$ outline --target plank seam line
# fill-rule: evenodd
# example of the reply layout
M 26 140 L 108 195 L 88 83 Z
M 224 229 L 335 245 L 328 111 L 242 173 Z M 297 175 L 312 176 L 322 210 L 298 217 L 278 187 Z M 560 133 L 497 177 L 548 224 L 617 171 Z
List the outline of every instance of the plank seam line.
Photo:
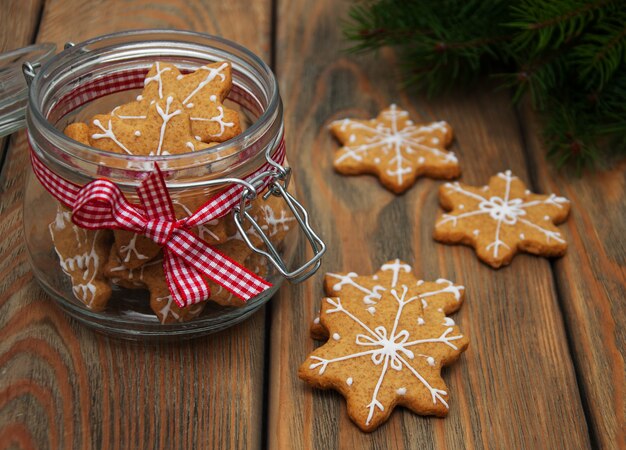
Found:
M 274 299 L 270 299 L 265 306 L 265 315 L 264 322 L 265 326 L 264 339 L 263 382 L 261 412 L 262 410 L 260 445 L 263 448 L 269 448 L 269 426 L 270 404 L 270 366 L 272 354 L 271 345 L 271 340 L 272 318 L 274 311 L 273 305 Z M 270 40 L 269 57 L 269 65 L 275 76 L 278 79 L 276 67 L 277 55 L 277 42 L 278 8 L 278 0 L 270 0 L 269 35 Z
M 591 447 L 592 449 L 600 448 L 596 429 L 595 428 L 588 400 L 589 396 L 584 385 L 581 366 L 575 350 L 575 345 L 573 336 L 569 329 L 565 306 L 564 303 L 565 299 L 556 272 L 556 261 L 553 259 L 548 259 L 550 267 L 552 284 L 557 298 L 557 305 L 565 335 L 567 348 L 574 371 L 575 378 L 586 425 Z M 526 137 L 527 130 L 522 116 L 520 110 L 520 105 L 514 108 L 517 120 L 524 153 L 524 158 L 528 171 L 529 183 L 533 192 L 539 192 L 539 185 L 535 169 L 538 163 L 530 151 Z

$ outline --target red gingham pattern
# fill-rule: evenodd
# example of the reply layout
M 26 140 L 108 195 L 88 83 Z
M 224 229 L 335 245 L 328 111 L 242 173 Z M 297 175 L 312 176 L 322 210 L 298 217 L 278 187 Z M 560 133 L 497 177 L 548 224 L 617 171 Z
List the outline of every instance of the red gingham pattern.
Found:
M 172 203 L 162 174 L 158 167 L 141 183 L 137 190 L 141 205 L 134 205 L 127 200 L 117 185 L 106 179 L 97 179 L 81 187 L 66 180 L 54 173 L 42 162 L 34 151 L 31 142 L 31 160 L 34 173 L 46 190 L 61 203 L 72 210 L 72 221 L 78 226 L 89 229 L 121 229 L 145 235 L 164 247 L 164 270 L 171 294 L 178 305 L 184 307 L 209 298 L 211 291 L 204 277 L 214 281 L 242 300 L 246 301 L 271 287 L 269 283 L 209 245 L 191 232 L 192 228 L 224 216 L 240 202 L 243 189 L 241 185 L 235 184 L 210 199 L 188 218 L 176 220 Z M 61 98 L 52 111 L 63 115 L 92 100 L 113 93 L 142 87 L 147 69 L 137 69 L 104 76 L 88 82 Z M 258 113 L 263 109 L 257 99 L 241 87 L 233 86 L 230 98 Z M 285 158 L 285 146 L 282 140 L 271 158 L 281 165 Z M 271 164 L 267 163 L 243 180 L 250 181 L 263 172 L 273 170 Z M 273 178 L 269 176 L 262 181 L 256 192 L 263 192 Z

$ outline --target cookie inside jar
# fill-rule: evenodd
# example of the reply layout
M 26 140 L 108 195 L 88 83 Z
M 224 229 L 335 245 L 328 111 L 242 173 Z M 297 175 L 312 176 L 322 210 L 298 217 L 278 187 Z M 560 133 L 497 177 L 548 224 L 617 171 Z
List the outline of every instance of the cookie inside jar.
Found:
M 97 150 L 130 156 L 159 157 L 160 167 L 176 169 L 175 162 L 169 163 L 165 157 L 205 151 L 236 137 L 251 125 L 252 120 L 239 105 L 228 98 L 233 86 L 230 61 L 218 61 L 198 67 L 194 70 L 181 69 L 171 62 L 155 61 L 145 75 L 142 89 L 111 96 L 82 109 L 64 128 L 64 134 L 73 140 Z M 67 276 L 77 300 L 90 310 L 111 312 L 128 317 L 148 317 L 163 324 L 190 321 L 204 315 L 219 314 L 225 309 L 245 306 L 245 302 L 215 282 L 207 280 L 211 295 L 203 301 L 182 308 L 173 300 L 163 266 L 163 248 L 149 237 L 126 230 L 85 230 L 72 223 L 69 210 L 59 204 L 57 215 L 50 225 L 50 233 L 63 271 Z M 231 213 L 223 217 L 193 227 L 192 231 L 209 245 L 262 278 L 270 276 L 273 268 L 265 257 L 252 250 L 233 221 Z M 291 230 L 296 227 L 296 220 L 281 197 L 259 195 L 249 206 L 248 212 L 259 227 L 243 223 L 247 238 L 257 249 L 266 246 L 258 228 L 277 249 L 285 248 Z M 215 194 L 215 189 L 201 188 L 178 189 L 170 196 L 177 220 L 191 215 Z M 217 161 L 229 156 L 234 149 L 227 147 L 209 154 L 211 159 Z

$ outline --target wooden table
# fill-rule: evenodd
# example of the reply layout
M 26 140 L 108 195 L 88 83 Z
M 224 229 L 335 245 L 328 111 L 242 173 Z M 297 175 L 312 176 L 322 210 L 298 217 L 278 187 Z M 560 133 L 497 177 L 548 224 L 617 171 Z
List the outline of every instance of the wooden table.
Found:
M 537 127 L 527 109 L 512 109 L 508 93 L 484 86 L 428 101 L 399 88 L 400 75 L 392 52 L 361 57 L 345 54 L 340 22 L 351 2 L 331 0 L 257 1 L 153 1 L 3 0 L 0 5 L 0 47 L 3 51 L 35 42 L 77 41 L 117 30 L 155 27 L 189 29 L 221 35 L 247 46 L 271 64 L 278 77 L 285 106 L 288 149 L 300 194 L 329 249 L 320 272 L 305 284 L 284 287 L 268 306 L 244 323 L 219 334 L 190 342 L 151 345 L 113 340 L 90 331 L 67 318 L 39 288 L 29 268 L 21 228 L 23 181 L 29 169 L 24 131 L 3 142 L 0 191 L 0 448 L 158 448 L 378 448 L 625 448 L 626 224 L 624 160 L 612 169 L 576 178 L 556 172 L 546 163 Z M 311 390 L 296 377 L 297 367 L 316 344 L 308 337 L 308 325 L 319 306 L 323 272 L 348 270 L 369 274 L 381 263 L 396 256 L 414 264 L 416 272 L 425 279 L 448 278 L 467 286 L 467 302 L 454 318 L 472 341 L 466 354 L 443 375 L 451 390 L 451 410 L 447 419 L 423 418 L 398 409 L 387 423 L 371 435 L 360 432 L 347 418 L 344 400 L 336 393 Z M 415 119 L 445 119 L 453 125 L 457 138 L 453 148 L 461 159 L 464 183 L 483 184 L 491 174 L 509 168 L 539 193 L 555 192 L 572 200 L 572 216 L 561 228 L 570 245 L 566 257 L 553 261 L 525 255 L 517 256 L 511 266 L 497 272 L 478 262 L 471 249 L 437 244 L 431 238 L 440 182 L 424 179 L 398 198 L 379 186 L 374 177 L 341 177 L 332 171 L 332 155 L 337 146 L 325 127 L 332 120 L 348 116 L 369 117 L 393 101 L 409 110 Z

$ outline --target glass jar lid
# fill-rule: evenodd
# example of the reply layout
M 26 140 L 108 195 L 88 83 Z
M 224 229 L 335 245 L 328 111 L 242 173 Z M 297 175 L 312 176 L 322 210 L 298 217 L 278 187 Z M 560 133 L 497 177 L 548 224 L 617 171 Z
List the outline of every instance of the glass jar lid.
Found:
M 0 137 L 10 134 L 25 126 L 25 116 L 28 93 L 28 86 L 23 71 L 23 65 L 28 62 L 31 69 L 39 66 L 51 58 L 54 54 L 56 47 L 54 43 L 44 43 L 25 47 L 0 54 Z

